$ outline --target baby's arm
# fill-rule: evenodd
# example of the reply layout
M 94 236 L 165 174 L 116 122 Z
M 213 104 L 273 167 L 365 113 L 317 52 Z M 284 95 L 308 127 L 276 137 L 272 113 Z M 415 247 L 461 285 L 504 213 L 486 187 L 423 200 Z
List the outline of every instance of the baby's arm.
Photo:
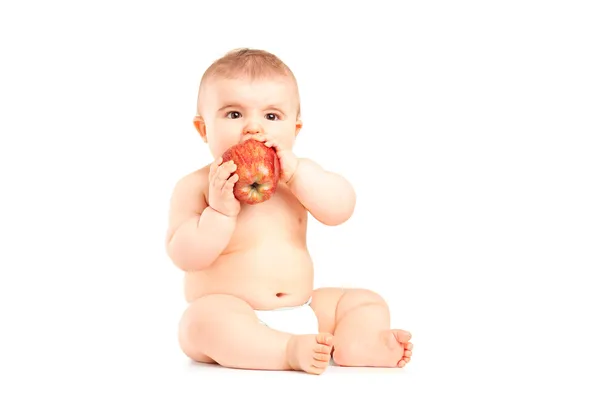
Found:
M 310 159 L 303 158 L 298 160 L 298 164 L 294 173 L 288 184 L 292 192 L 304 206 L 317 220 L 326 225 L 338 225 L 349 219 L 354 210 L 356 199 L 356 194 L 351 184 L 343 177 L 338 174 L 327 171 Z
M 208 179 L 206 174 L 192 174 L 181 179 L 176 185 L 172 195 L 169 216 L 169 226 L 166 241 L 167 253 L 175 265 L 184 271 L 201 270 L 210 266 L 228 245 L 234 230 L 237 218 L 225 215 L 208 206 L 205 195 Z

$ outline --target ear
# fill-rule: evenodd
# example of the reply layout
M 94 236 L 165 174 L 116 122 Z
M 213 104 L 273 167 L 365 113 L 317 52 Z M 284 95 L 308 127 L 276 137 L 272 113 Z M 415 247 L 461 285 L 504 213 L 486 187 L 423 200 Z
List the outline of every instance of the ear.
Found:
M 297 136 L 302 128 L 303 126 L 302 120 L 299 117 L 296 122 L 295 135 Z
M 205 143 L 207 142 L 206 133 L 206 127 L 203 118 L 197 115 L 193 118 L 193 123 L 196 129 Z

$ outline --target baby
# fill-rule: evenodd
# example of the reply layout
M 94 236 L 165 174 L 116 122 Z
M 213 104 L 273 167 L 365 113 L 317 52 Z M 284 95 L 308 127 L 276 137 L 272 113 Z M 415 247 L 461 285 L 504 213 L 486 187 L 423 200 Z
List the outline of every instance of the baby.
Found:
M 349 220 L 355 205 L 355 193 L 348 181 L 340 175 L 323 169 L 311 159 L 295 157 L 292 148 L 301 128 L 299 92 L 294 74 L 277 56 L 262 50 L 243 49 L 230 52 L 209 67 L 200 81 L 195 127 L 215 158 L 214 162 L 181 178 L 175 185 L 171 199 L 166 245 L 167 253 L 175 265 L 185 272 L 184 296 L 189 304 L 180 321 L 179 342 L 184 354 L 196 362 L 215 363 L 232 368 L 274 370 L 298 370 L 320 375 L 331 362 L 343 366 L 404 367 L 412 358 L 411 334 L 405 330 L 390 329 L 389 307 L 377 293 L 362 289 L 322 288 L 313 290 L 313 266 L 306 242 L 308 212 L 323 224 L 334 226 Z M 233 196 L 233 188 L 238 179 L 235 163 L 222 161 L 221 155 L 230 147 L 251 138 L 259 140 L 276 151 L 281 167 L 281 175 L 275 196 L 265 202 L 253 205 L 242 204 Z

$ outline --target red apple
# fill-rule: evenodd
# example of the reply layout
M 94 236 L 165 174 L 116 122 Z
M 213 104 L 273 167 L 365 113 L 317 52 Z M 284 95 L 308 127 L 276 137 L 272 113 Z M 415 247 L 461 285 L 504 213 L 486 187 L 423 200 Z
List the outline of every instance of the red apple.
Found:
M 237 200 L 243 203 L 250 204 L 257 204 L 268 200 L 272 197 L 276 190 L 280 176 L 280 166 L 278 157 L 274 149 L 265 145 L 261 142 L 253 139 L 250 139 L 229 148 L 223 155 L 223 163 L 232 159 L 237 168 L 234 173 L 238 173 L 239 179 L 235 184 L 233 190 L 234 195 Z

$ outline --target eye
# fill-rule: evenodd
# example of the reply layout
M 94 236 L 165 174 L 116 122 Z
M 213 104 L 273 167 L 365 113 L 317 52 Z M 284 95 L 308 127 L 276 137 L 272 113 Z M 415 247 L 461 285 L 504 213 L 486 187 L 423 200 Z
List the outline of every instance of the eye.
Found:
M 239 112 L 235 111 L 231 111 L 227 113 L 227 117 L 232 119 L 236 119 L 241 117 L 241 114 Z
M 268 113 L 270 114 L 266 114 L 265 118 L 269 120 L 273 120 L 273 121 L 278 119 L 278 116 L 277 115 L 273 113 Z

